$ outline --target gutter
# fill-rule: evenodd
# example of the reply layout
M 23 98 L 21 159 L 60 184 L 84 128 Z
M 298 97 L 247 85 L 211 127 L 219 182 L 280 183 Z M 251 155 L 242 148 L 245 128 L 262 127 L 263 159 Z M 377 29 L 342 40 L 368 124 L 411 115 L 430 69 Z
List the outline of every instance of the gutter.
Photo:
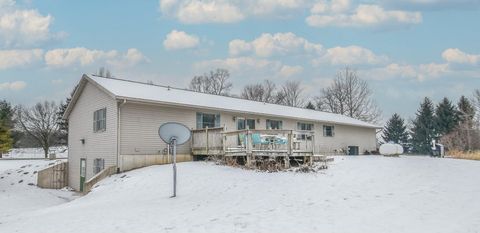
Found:
M 127 99 L 123 99 L 123 102 L 122 102 L 118 104 L 117 113 L 117 153 L 116 157 L 117 173 L 120 173 L 119 159 L 120 151 L 121 127 L 121 107 L 125 105 L 127 103 Z

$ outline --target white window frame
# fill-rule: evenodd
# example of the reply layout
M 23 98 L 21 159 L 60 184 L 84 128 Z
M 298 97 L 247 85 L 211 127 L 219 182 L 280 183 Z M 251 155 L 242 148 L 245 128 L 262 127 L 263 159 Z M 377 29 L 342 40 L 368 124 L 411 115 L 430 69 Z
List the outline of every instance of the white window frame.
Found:
M 206 129 L 205 122 L 203 119 L 204 115 L 213 115 L 214 117 L 214 122 L 212 127 L 208 127 L 211 128 L 215 128 L 220 127 L 220 125 L 221 115 L 218 113 L 199 112 L 196 113 L 196 121 L 197 129 Z
M 326 137 L 334 137 L 335 135 L 335 126 L 333 125 L 323 125 L 323 136 Z M 331 135 L 327 135 L 327 127 L 331 127 Z
M 106 108 L 102 108 L 95 111 L 93 115 L 93 130 L 96 134 L 98 132 L 102 132 L 106 131 L 106 118 L 107 112 Z
M 314 124 L 312 123 L 301 122 L 297 122 L 297 131 L 301 132 L 298 134 L 296 135 L 296 139 L 299 140 L 312 140 L 312 137 L 310 132 L 314 131 Z M 302 132 L 309 132 L 307 133 L 301 133 Z M 301 129 L 304 128 L 306 129 Z M 309 126 L 311 127 L 308 127 Z
M 93 173 L 96 174 L 100 172 L 104 169 L 105 165 L 105 160 L 102 158 L 96 158 L 95 160 L 94 158 L 93 165 Z
M 270 119 L 266 119 L 266 128 L 267 130 L 271 130 L 272 129 L 271 124 L 268 123 L 275 122 L 279 122 L 279 126 L 278 130 L 282 130 L 283 128 L 283 121 L 281 120 Z

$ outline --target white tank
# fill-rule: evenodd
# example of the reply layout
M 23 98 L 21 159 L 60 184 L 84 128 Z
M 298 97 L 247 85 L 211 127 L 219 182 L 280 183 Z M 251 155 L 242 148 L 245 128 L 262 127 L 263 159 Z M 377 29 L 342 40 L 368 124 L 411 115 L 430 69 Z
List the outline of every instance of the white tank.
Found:
M 403 154 L 403 148 L 401 145 L 392 143 L 387 143 L 382 145 L 381 145 L 379 149 L 380 154 L 389 156 L 394 155 L 398 155 Z

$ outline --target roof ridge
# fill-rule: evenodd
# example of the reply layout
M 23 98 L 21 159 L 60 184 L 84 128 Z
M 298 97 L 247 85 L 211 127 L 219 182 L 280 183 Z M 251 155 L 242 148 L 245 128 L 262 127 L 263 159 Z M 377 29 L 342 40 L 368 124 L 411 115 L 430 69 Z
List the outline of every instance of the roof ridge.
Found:
M 100 78 L 110 79 L 129 82 L 134 83 L 146 85 L 155 86 L 185 91 L 203 94 L 207 95 L 224 97 L 248 101 L 279 106 L 299 109 L 325 113 L 339 115 L 350 118 L 354 119 L 356 119 L 351 117 L 340 114 L 323 111 L 304 108 L 305 107 L 300 107 L 285 105 L 273 103 L 262 101 L 247 99 L 242 98 L 238 96 L 224 95 L 220 95 L 202 92 L 189 89 L 186 88 L 174 87 L 171 86 L 145 82 L 119 78 L 109 77 L 100 76 L 95 74 L 90 74 L 93 76 Z

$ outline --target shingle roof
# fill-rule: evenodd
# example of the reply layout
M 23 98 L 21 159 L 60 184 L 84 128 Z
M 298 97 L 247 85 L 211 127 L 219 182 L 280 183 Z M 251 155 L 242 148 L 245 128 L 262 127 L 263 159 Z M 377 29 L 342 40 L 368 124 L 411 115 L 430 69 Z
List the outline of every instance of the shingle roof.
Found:
M 256 114 L 304 120 L 309 121 L 315 121 L 339 124 L 373 128 L 382 128 L 373 124 L 342 115 L 307 109 L 260 102 L 231 97 L 207 94 L 188 90 L 125 80 L 119 79 L 85 75 L 84 77 L 92 81 L 113 95 L 117 99 L 129 99 L 138 101 L 155 102 L 165 104 L 176 105 L 227 111 L 232 112 L 239 112 L 251 114 Z

